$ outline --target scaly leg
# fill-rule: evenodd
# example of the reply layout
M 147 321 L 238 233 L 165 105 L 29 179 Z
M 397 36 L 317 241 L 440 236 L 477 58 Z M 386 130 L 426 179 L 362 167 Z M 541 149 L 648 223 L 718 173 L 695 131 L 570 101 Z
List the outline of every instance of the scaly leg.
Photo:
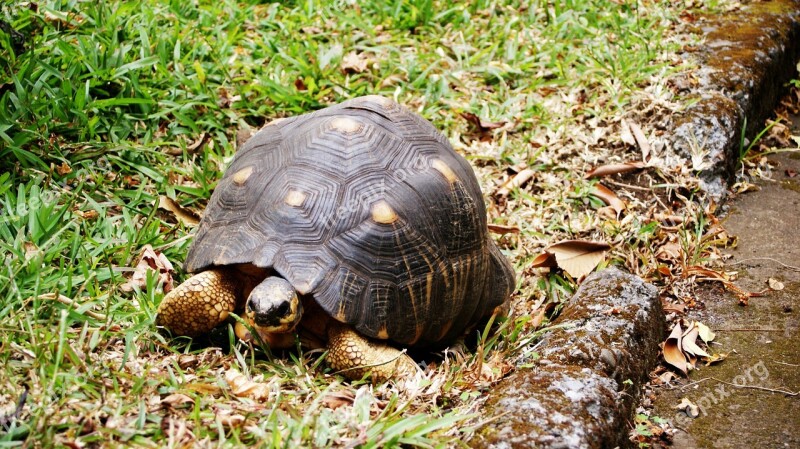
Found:
M 175 334 L 195 337 L 208 332 L 224 321 L 236 307 L 239 290 L 236 276 L 230 271 L 225 269 L 212 269 L 193 276 L 168 293 L 163 299 L 158 309 L 156 323 L 167 328 Z
M 333 322 L 328 329 L 328 351 L 327 360 L 329 365 L 334 369 L 341 372 L 344 376 L 352 380 L 357 380 L 363 377 L 366 373 L 371 372 L 372 381 L 383 381 L 391 379 L 399 379 L 411 377 L 420 370 L 411 357 L 399 350 L 387 344 L 367 339 L 348 326 Z

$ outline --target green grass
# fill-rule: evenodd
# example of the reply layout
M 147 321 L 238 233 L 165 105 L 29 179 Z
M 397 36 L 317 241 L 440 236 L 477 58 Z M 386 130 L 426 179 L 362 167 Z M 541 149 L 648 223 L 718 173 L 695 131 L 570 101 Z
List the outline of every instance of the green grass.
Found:
M 0 414 L 10 411 L 26 385 L 30 390 L 25 409 L 10 431 L 0 430 L 0 446 L 128 445 L 158 447 L 191 443 L 277 447 L 357 445 L 361 447 L 461 446 L 484 418 L 475 412 L 494 381 L 475 377 L 476 356 L 440 361 L 428 384 L 412 391 L 385 385 L 346 384 L 323 369 L 319 353 L 295 352 L 274 357 L 242 344 L 229 344 L 222 350 L 164 336 L 153 323 L 162 294 L 154 276 L 145 288 L 127 294 L 120 289 L 144 246 L 150 244 L 178 265 L 186 256 L 192 230 L 157 208 L 160 194 L 200 212 L 235 151 L 238 130 L 259 127 L 271 119 L 310 111 L 354 96 L 376 93 L 392 97 L 431 120 L 475 166 L 490 205 L 492 221 L 519 226 L 520 236 L 498 239 L 522 275 L 514 307 L 517 318 L 508 321 L 499 336 L 485 335 L 482 364 L 497 369 L 493 356 L 522 365 L 535 357 L 530 316 L 535 307 L 566 301 L 575 283 L 558 275 L 541 276 L 525 268 L 545 244 L 563 238 L 595 238 L 627 243 L 610 260 L 640 273 L 648 264 L 631 256 L 664 235 L 641 235 L 639 227 L 596 218 L 600 204 L 578 173 L 590 163 L 580 153 L 591 147 L 601 156 L 634 157 L 611 133 L 592 145 L 578 139 L 600 129 L 609 130 L 646 100 L 640 92 L 678 70 L 668 58 L 682 44 L 668 33 L 681 11 L 664 0 L 621 4 L 610 0 L 538 2 L 480 1 L 455 3 L 427 0 L 346 2 L 120 1 L 51 1 L 2 5 L 0 18 L 24 37 L 24 47 L 15 46 L 14 35 L 0 33 Z M 261 378 L 271 391 L 267 402 L 234 396 L 223 378 L 230 368 Z M 492 194 L 507 175 L 506 168 L 522 164 L 535 168 L 541 176 L 506 199 Z M 508 124 L 483 141 L 460 115 L 463 111 Z M 348 391 L 353 403 L 335 409 L 325 404 L 326 393 Z M 191 401 L 173 408 L 160 401 L 172 393 L 185 394 Z M 49 298 L 60 296 L 73 300 L 73 307 Z M 347 68 L 353 54 L 363 67 Z M 222 329 L 221 340 L 233 342 L 228 329 Z

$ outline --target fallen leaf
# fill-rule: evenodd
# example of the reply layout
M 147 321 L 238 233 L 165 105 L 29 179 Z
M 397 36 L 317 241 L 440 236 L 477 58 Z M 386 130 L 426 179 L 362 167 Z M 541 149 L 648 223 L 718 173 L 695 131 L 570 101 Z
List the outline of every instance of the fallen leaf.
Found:
M 539 268 L 554 267 L 558 266 L 554 254 L 548 252 L 544 252 L 535 257 L 533 261 L 531 262 L 530 267 L 535 268 Z
M 156 271 L 159 275 L 159 280 L 163 286 L 163 291 L 166 293 L 172 290 L 173 286 L 172 274 L 174 269 L 171 263 L 163 253 L 157 252 L 153 249 L 151 245 L 147 244 L 144 248 L 130 280 L 120 286 L 121 290 L 128 292 L 132 291 L 135 286 L 144 289 L 146 286 L 146 280 L 148 271 Z
M 668 278 L 673 276 L 672 272 L 669 267 L 669 266 L 662 264 L 660 264 L 657 268 L 658 273 Z
M 601 177 L 616 174 L 626 173 L 632 171 L 643 168 L 647 165 L 640 161 L 633 161 L 631 162 L 601 165 L 591 170 L 584 175 L 585 178 L 597 177 Z
M 683 411 L 691 418 L 696 418 L 700 415 L 700 410 L 698 406 L 693 403 L 687 398 L 683 398 L 681 402 L 673 408 Z
M 546 308 L 542 307 L 534 316 L 531 321 L 531 326 L 535 329 L 539 327 L 543 321 L 546 315 Z
M 478 134 L 481 141 L 490 141 L 491 139 L 490 131 L 493 129 L 499 128 L 505 125 L 506 121 L 490 122 L 482 119 L 474 113 L 468 112 L 461 112 L 460 114 L 470 125 L 471 130 Z
M 612 191 L 603 185 L 598 183 L 592 187 L 591 194 L 599 198 L 608 205 L 610 206 L 619 214 L 626 208 L 625 203 Z
M 673 379 L 677 376 L 671 371 L 666 371 L 664 372 L 658 376 L 659 379 L 662 383 L 667 384 Z
M 185 225 L 191 226 L 195 226 L 200 222 L 200 217 L 192 211 L 182 206 L 174 200 L 164 195 L 160 195 L 158 207 L 172 213 L 177 219 L 177 220 Z
M 219 423 L 228 428 L 241 426 L 245 421 L 245 417 L 240 414 L 234 414 L 227 410 L 218 410 L 216 413 L 216 418 Z
M 707 343 L 715 339 L 715 334 L 709 327 L 702 323 L 696 322 L 695 324 L 698 329 L 698 336 L 706 343 Z
M 87 211 L 77 210 L 76 209 L 75 214 L 85 220 L 91 220 L 97 218 L 99 215 L 98 211 L 92 209 Z
M 65 161 L 60 164 L 60 165 L 55 167 L 55 171 L 60 175 L 62 176 L 68 174 L 72 172 L 72 169 L 69 164 Z
M 73 13 L 57 11 L 48 9 L 44 11 L 44 21 L 66 28 L 74 29 L 80 26 L 84 21 L 83 17 Z
M 572 276 L 573 278 L 578 279 L 588 274 L 604 259 L 606 250 L 610 249 L 610 245 L 602 242 L 598 242 L 579 240 L 568 240 L 551 245 L 546 248 L 546 251 L 554 255 L 558 266 Z
M 328 408 L 332 409 L 336 409 L 343 406 L 352 405 L 356 396 L 351 391 L 347 390 L 342 390 L 342 391 L 326 394 L 322 399 L 322 404 Z
M 202 132 L 199 137 L 185 147 L 187 154 L 192 154 L 196 152 L 202 145 L 206 140 L 209 134 Z M 179 146 L 176 146 L 165 149 L 165 153 L 174 156 L 179 156 L 183 154 L 183 149 Z
M 668 303 L 663 305 L 663 309 L 665 313 L 676 313 L 681 314 L 685 313 L 686 306 L 683 304 L 678 304 Z
M 308 89 L 305 83 L 302 78 L 298 77 L 295 81 L 294 84 L 297 90 L 300 91 L 305 91 Z
M 651 147 L 645 135 L 640 127 L 634 122 L 629 122 L 628 124 L 635 140 L 639 147 L 642 155 L 642 160 L 646 162 L 650 159 Z
M 788 177 L 792 178 L 797 176 L 797 171 L 792 169 L 786 169 L 785 171 L 785 175 Z
M 776 279 L 772 278 L 768 278 L 768 284 L 770 289 L 776 291 L 780 291 L 784 289 L 784 284 L 780 281 Z
M 532 179 L 536 172 L 531 169 L 523 169 L 516 174 L 503 184 L 497 191 L 497 195 L 504 197 L 508 195 L 512 190 L 523 187 L 530 179 Z
M 684 354 L 702 357 L 709 357 L 709 354 L 697 345 L 696 343 L 699 333 L 699 329 L 693 322 L 684 333 L 681 342 L 681 347 Z
M 215 397 L 221 395 L 222 391 L 219 386 L 215 384 L 195 382 L 191 382 L 183 385 L 184 388 L 206 395 Z
M 348 73 L 361 73 L 367 70 L 370 61 L 368 57 L 366 57 L 364 53 L 359 53 L 352 51 L 345 55 L 342 59 L 340 66 L 343 72 Z
M 234 368 L 230 368 L 225 373 L 225 379 L 233 394 L 238 397 L 247 397 L 259 401 L 266 400 L 269 396 L 270 390 L 267 384 L 260 382 L 256 382 L 251 380 L 246 376 Z
M 703 360 L 705 362 L 706 366 L 708 366 L 712 364 L 718 363 L 726 359 L 729 354 L 730 353 L 720 353 L 718 354 L 713 354 Z
M 620 137 L 623 142 L 629 145 L 634 145 L 637 144 L 631 132 L 630 126 L 627 121 L 623 119 L 621 122 Z
M 687 360 L 682 350 L 681 343 L 681 339 L 683 332 L 680 323 L 676 323 L 667 339 L 664 342 L 662 350 L 662 354 L 666 363 L 676 368 L 686 376 L 688 372 Z
M 722 281 L 726 283 L 730 281 L 725 274 L 725 273 L 717 271 L 704 267 L 696 265 L 693 265 L 686 268 L 685 274 L 687 277 L 694 275 L 704 277 L 700 280 L 715 280 Z
M 760 187 L 754 184 L 744 181 L 735 183 L 732 187 L 732 189 L 735 193 L 739 194 L 751 191 L 759 191 Z
M 165 397 L 160 400 L 161 404 L 167 405 L 171 408 L 177 408 L 184 405 L 194 403 L 194 399 L 184 394 L 180 393 L 173 393 Z
M 513 226 L 493 224 L 488 224 L 488 230 L 493 233 L 501 235 L 508 234 L 518 234 L 520 231 L 519 227 Z

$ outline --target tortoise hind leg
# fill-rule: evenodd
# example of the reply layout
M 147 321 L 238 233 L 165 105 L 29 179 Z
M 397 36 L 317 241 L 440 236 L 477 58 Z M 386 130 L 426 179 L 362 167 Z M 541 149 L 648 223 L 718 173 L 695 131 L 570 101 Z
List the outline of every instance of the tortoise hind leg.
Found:
M 236 277 L 231 271 L 224 269 L 212 269 L 193 276 L 168 293 L 163 299 L 158 308 L 156 323 L 165 327 L 175 334 L 195 337 L 210 331 L 225 320 L 236 307 L 238 292 Z
M 357 380 L 363 377 L 366 373 L 371 372 L 372 381 L 383 381 L 391 379 L 408 378 L 419 372 L 418 366 L 407 354 L 387 344 L 370 340 L 362 336 L 350 327 L 337 323 L 333 323 L 329 326 L 328 335 L 328 353 L 327 360 L 329 365 L 349 379 Z

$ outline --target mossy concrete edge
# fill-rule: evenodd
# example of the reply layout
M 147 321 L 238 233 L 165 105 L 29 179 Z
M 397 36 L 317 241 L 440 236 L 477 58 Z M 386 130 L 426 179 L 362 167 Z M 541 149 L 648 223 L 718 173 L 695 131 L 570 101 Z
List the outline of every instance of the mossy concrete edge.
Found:
M 744 128 L 746 138 L 751 139 L 764 127 L 764 123 L 785 91 L 787 82 L 798 76 L 796 66 L 800 56 L 800 0 L 772 0 L 741 5 L 739 10 L 722 15 L 710 15 L 700 18 L 695 25 L 695 31 L 705 37 L 705 44 L 685 57 L 695 60 L 700 68 L 685 75 L 692 79 L 675 83 L 686 87 L 682 93 L 691 105 L 687 109 L 672 116 L 668 127 L 671 131 L 669 147 L 698 173 L 702 188 L 713 200 L 720 201 L 727 197 L 727 187 L 733 178 L 742 151 L 741 136 Z
M 547 333 L 539 344 L 540 359 L 530 367 L 519 369 L 495 388 L 486 404 L 487 415 L 500 417 L 479 430 L 469 445 L 473 447 L 496 448 L 525 447 L 568 448 L 593 448 L 627 446 L 633 408 L 650 371 L 657 361 L 660 342 L 664 339 L 665 319 L 656 288 L 637 277 L 615 268 L 609 268 L 586 278 L 553 325 L 555 329 Z

